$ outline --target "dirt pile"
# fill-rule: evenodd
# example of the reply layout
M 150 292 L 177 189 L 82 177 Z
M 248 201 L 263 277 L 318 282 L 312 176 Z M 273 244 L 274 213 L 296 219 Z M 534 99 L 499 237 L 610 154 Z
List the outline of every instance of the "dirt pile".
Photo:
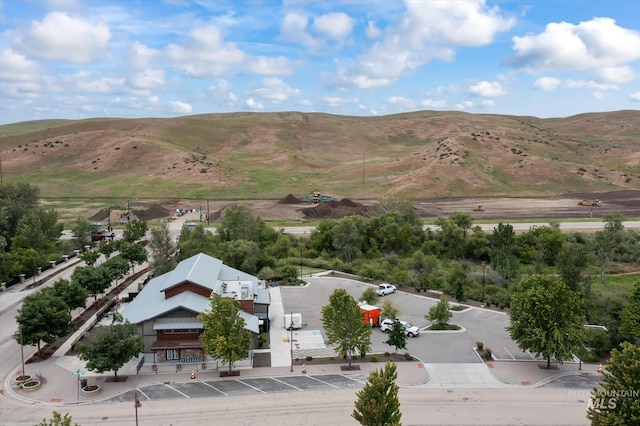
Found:
M 123 223 L 129 220 L 137 220 L 148 221 L 168 217 L 172 215 L 172 211 L 158 204 L 149 204 L 142 208 L 138 207 L 130 209 L 129 213 L 130 217 L 127 219 L 127 210 L 103 209 L 88 218 L 90 221 L 94 222 L 98 221 L 105 222 L 109 221 L 112 223 Z
M 136 213 L 140 220 L 146 221 L 163 218 L 173 215 L 171 211 L 158 204 L 151 204 L 145 209 Z
M 339 201 L 332 201 L 322 202 L 312 207 L 302 209 L 302 212 L 307 219 L 339 219 L 347 216 L 358 215 L 365 217 L 371 217 L 374 213 L 374 208 L 371 206 L 367 206 L 348 199 L 343 199 Z
M 301 200 L 292 194 L 288 194 L 286 197 L 278 201 L 279 204 L 298 204 L 302 202 L 302 200 Z

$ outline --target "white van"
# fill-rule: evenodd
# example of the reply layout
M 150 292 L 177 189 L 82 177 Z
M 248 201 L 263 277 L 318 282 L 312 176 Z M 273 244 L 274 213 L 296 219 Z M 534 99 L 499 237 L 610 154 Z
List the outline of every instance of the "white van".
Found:
M 285 329 L 289 330 L 293 328 L 294 329 L 300 329 L 302 326 L 302 317 L 301 313 L 293 313 L 289 314 L 285 314 L 284 317 L 284 325 Z

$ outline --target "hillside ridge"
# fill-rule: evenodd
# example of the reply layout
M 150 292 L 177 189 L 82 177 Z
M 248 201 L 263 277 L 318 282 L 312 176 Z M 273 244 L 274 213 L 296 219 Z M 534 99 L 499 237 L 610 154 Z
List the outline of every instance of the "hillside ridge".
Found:
M 351 198 L 375 198 L 395 192 L 410 199 L 465 196 L 549 196 L 577 192 L 606 192 L 640 188 L 640 111 L 624 110 L 612 112 L 582 114 L 564 118 L 543 118 L 444 111 L 422 111 L 373 117 L 364 117 L 295 112 L 265 113 L 245 112 L 195 115 L 173 118 L 95 118 L 83 120 L 40 120 L 0 126 L 0 150 L 3 180 L 8 182 L 26 181 L 40 186 L 43 197 L 170 197 L 204 199 L 278 199 L 288 194 L 306 194 L 315 191 Z

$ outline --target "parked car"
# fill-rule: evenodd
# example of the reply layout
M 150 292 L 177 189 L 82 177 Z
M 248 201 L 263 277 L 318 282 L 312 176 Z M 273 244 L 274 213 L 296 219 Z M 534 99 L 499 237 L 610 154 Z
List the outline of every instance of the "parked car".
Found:
M 420 329 L 417 327 L 406 321 L 400 321 L 405 330 L 407 336 L 410 337 L 418 336 L 420 333 Z M 381 322 L 380 327 L 382 331 L 386 332 L 391 330 L 393 326 L 394 321 L 390 319 L 386 319 Z
M 380 284 L 376 290 L 376 292 L 379 296 L 383 296 L 394 293 L 396 292 L 396 288 L 394 285 L 388 284 L 384 283 L 386 284 Z

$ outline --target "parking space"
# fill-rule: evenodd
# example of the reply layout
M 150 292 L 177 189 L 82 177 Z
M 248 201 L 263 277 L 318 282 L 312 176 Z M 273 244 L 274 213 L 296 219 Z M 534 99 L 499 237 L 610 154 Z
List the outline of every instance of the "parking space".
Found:
M 157 384 L 141 387 L 135 390 L 131 390 L 105 401 L 107 403 L 130 401 L 134 399 L 134 393 L 138 392 L 139 400 L 168 400 L 186 398 L 203 398 L 293 392 L 346 389 L 356 389 L 362 387 L 367 378 L 362 374 L 354 373 L 350 374 L 334 374 L 251 378 L 231 379 L 212 381 L 194 381 Z

